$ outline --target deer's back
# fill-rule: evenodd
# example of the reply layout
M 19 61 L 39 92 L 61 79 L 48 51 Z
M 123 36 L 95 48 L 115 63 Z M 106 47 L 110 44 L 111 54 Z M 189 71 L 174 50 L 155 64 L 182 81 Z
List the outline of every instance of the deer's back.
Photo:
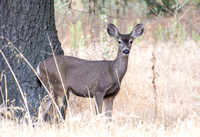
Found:
M 91 61 L 80 59 L 74 57 L 68 56 L 56 56 L 56 60 L 64 83 L 66 88 L 71 91 L 75 94 L 79 96 L 88 96 L 89 92 L 90 92 L 90 96 L 93 96 L 93 92 L 97 90 L 107 89 L 110 93 L 109 94 L 113 93 L 112 92 L 113 86 L 116 90 L 120 87 L 116 86 L 116 82 L 118 86 L 118 84 L 116 80 L 116 74 L 113 74 L 113 61 Z M 53 57 L 50 57 L 41 63 L 40 66 L 41 71 L 44 74 L 48 73 L 49 77 L 49 80 L 54 84 L 58 84 L 61 82 L 58 73 L 57 69 L 56 64 Z

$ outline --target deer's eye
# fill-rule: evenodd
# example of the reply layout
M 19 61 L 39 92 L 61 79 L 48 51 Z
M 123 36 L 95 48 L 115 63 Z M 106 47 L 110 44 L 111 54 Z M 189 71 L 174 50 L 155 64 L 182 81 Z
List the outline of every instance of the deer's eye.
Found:
M 133 41 L 130 41 L 130 43 L 131 45 Z
M 119 44 L 121 44 L 121 41 L 118 41 Z

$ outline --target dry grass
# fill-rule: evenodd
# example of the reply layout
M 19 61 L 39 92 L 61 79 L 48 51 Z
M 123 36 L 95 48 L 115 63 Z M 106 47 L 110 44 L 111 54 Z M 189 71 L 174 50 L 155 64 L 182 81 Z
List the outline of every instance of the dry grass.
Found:
M 92 136 L 90 137 L 99 136 L 114 136 L 118 137 L 123 136 L 136 136 L 140 137 L 153 136 L 165 137 L 178 136 L 182 137 L 187 136 L 200 136 L 199 99 L 200 80 L 199 78 L 200 56 L 198 44 L 191 41 L 187 41 L 180 47 L 170 48 L 170 43 L 150 43 L 146 46 L 146 42 L 142 42 L 136 41 L 136 42 L 130 54 L 128 70 L 122 83 L 120 92 L 114 102 L 113 122 L 107 123 L 104 117 L 95 115 L 93 103 L 89 103 L 93 100 L 78 97 L 71 95 L 70 100 L 71 113 L 72 117 L 67 117 L 66 122 L 66 126 L 62 125 L 50 125 L 47 123 L 33 123 L 33 128 L 28 127 L 25 121 L 16 121 L 18 120 L 6 121 L 3 117 L 0 121 L 0 136 Z M 152 53 L 155 47 L 156 62 L 155 67 L 156 74 L 157 101 L 156 103 L 153 96 L 155 96 L 152 85 Z M 155 119 L 155 104 L 157 103 L 157 116 Z M 84 55 L 80 54 L 83 59 Z M 91 53 L 90 57 L 94 56 Z
M 90 137 L 99 136 L 113 136 L 117 137 L 126 136 L 134 136 L 139 137 L 144 136 L 169 137 L 178 137 L 176 136 L 185 137 L 191 136 L 196 137 L 200 136 L 199 109 L 199 93 L 200 83 L 198 69 L 200 65 L 199 58 L 200 60 L 200 51 L 198 45 L 192 41 L 188 41 L 181 47 L 170 49 L 170 43 L 161 43 L 145 45 L 145 42 L 136 42 L 131 52 L 128 71 L 121 85 L 121 90 L 114 103 L 113 121 L 109 124 L 103 116 L 95 116 L 93 103 L 89 103 L 94 100 L 77 97 L 71 94 L 70 103 L 72 117 L 67 117 L 66 122 L 66 126 L 62 125 L 50 125 L 47 123 L 34 123 L 34 129 L 29 129 L 25 123 L 25 122 L 18 123 L 11 121 L 5 122 L 5 119 L 1 120 L 0 132 L 5 136 L 11 136 L 15 135 L 22 136 L 92 136 Z M 155 69 L 157 74 L 156 78 L 157 96 L 158 100 L 155 102 L 154 97 L 155 95 L 152 86 L 152 73 L 151 69 L 152 65 L 151 57 L 155 45 L 156 63 Z M 157 103 L 158 109 L 157 119 L 155 116 L 155 103 Z M 79 55 L 83 58 L 85 57 L 83 56 Z
M 121 116 L 120 115 L 129 117 L 134 119 L 152 121 L 155 115 L 155 104 L 157 104 L 157 108 L 158 112 L 156 120 L 162 121 L 165 126 L 168 126 L 178 119 L 184 119 L 191 115 L 199 115 L 199 99 L 200 79 L 198 78 L 200 74 L 198 69 L 200 65 L 200 53 L 198 45 L 191 41 L 187 41 L 183 46 L 170 49 L 170 43 L 158 43 L 160 46 L 155 45 L 150 43 L 147 47 L 145 44 L 147 43 L 143 42 L 137 43 L 131 52 L 129 62 L 129 67 L 121 86 L 121 89 L 114 103 L 114 117 L 118 116 L 116 119 L 122 119 L 118 117 Z M 73 96 L 72 95 L 70 103 L 72 108 L 72 113 L 78 114 L 82 115 L 83 112 L 86 112 L 91 110 L 90 104 L 88 99 L 81 98 Z M 155 82 L 157 90 L 157 103 L 154 99 L 155 95 L 153 91 L 152 82 L 152 70 L 151 72 L 152 64 L 152 58 L 153 46 L 155 46 L 156 62 L 155 66 L 156 76 L 156 80 Z
M 40 137 L 49 136 L 47 137 L 55 136 L 60 137 L 67 136 L 109 137 L 107 136 L 124 137 L 128 136 L 133 137 L 186 137 L 190 136 L 195 137 L 200 137 L 200 77 L 200 48 L 198 43 L 196 43 L 189 39 L 181 45 L 174 45 L 173 41 L 165 42 L 152 42 L 152 37 L 145 38 L 144 35 L 141 40 L 135 42 L 130 54 L 128 70 L 121 84 L 121 89 L 114 102 L 113 119 L 112 123 L 108 123 L 103 116 L 96 116 L 94 110 L 93 99 L 80 98 L 70 94 L 70 112 L 68 111 L 67 119 L 66 119 L 65 124 L 58 124 L 50 125 L 44 122 L 33 123 L 33 128 L 28 127 L 25 120 L 7 120 L 1 117 L 0 120 L 0 137 L 20 136 L 36 136 Z M 102 50 L 101 43 L 97 43 L 95 48 L 91 46 L 85 47 L 77 54 L 78 57 L 93 60 L 102 60 Z M 155 78 L 156 94 L 155 94 L 152 83 L 153 76 L 152 71 L 152 54 L 155 50 L 155 68 L 156 76 Z M 61 37 L 61 43 L 64 45 L 70 40 L 69 36 L 66 39 Z M 66 54 L 70 55 L 70 51 L 69 46 L 63 46 Z M 0 109 L 1 114 L 6 108 L 2 106 Z M 147 27 L 155 27 L 155 25 L 148 25 Z M 151 30 L 146 32 L 152 34 Z M 155 95 L 157 95 L 157 102 L 155 99 Z M 157 114 L 155 114 L 155 109 L 157 109 Z M 149 36 L 148 33 L 145 36 Z M 71 113 L 71 118 L 69 113 Z

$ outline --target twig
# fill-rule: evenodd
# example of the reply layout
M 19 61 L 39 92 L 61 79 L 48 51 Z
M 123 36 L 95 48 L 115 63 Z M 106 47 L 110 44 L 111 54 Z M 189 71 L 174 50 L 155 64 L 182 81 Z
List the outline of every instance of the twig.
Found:
M 71 112 L 69 103 L 66 93 L 67 93 L 65 87 L 65 85 L 64 85 L 62 77 L 60 71 L 56 58 L 55 54 L 53 50 L 52 44 L 50 40 L 50 38 L 48 34 L 49 33 L 46 33 L 48 38 L 49 42 L 53 55 L 53 56 L 56 66 L 57 72 L 58 70 L 59 77 L 61 81 L 62 86 L 65 97 L 69 110 L 70 120 L 72 116 L 71 117 Z
M 5 99 L 6 109 L 5 114 L 6 122 L 7 124 L 7 114 L 8 116 L 7 109 L 7 84 L 6 75 L 4 73 L 4 77 L 5 89 Z
M 11 72 L 18 87 L 20 91 L 22 97 L 25 104 L 25 105 L 28 115 L 29 126 L 31 127 L 31 122 L 32 124 L 30 114 L 28 107 L 27 101 L 23 93 L 18 81 L 15 74 L 14 73 L 9 63 L 1 49 L 0 48 L 0 52 L 3 57 Z
M 152 82 L 153 90 L 154 94 L 155 106 L 154 114 L 155 112 L 155 120 L 157 117 L 158 112 L 157 107 L 158 109 L 157 100 L 157 89 L 155 81 L 156 79 L 155 62 L 156 64 L 155 50 L 155 46 L 152 54 L 152 59 L 151 60 L 153 64 L 152 67 L 152 77 L 153 75 Z
M 63 118 L 62 117 L 62 116 L 57 105 L 56 104 L 56 103 L 49 91 L 41 79 L 38 75 L 34 68 L 32 66 L 29 62 L 23 55 L 13 44 L 10 40 L 3 36 L 0 36 L 0 38 L 4 39 L 9 42 L 7 43 L 9 44 L 20 54 L 20 58 L 21 56 L 24 60 L 32 70 L 33 71 L 35 75 L 39 80 L 42 84 L 48 94 L 51 98 L 53 102 L 54 103 L 57 110 L 64 124 L 65 127 L 66 125 Z

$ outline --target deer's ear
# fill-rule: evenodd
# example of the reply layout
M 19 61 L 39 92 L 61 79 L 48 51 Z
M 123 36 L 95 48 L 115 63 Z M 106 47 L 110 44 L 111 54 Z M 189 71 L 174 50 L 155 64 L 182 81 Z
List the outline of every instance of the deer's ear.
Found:
M 140 36 L 140 34 L 141 36 L 144 30 L 144 26 L 141 22 L 140 24 L 137 24 L 133 29 L 131 33 L 131 35 L 135 40 L 135 38 Z
M 115 25 L 111 24 L 108 24 L 107 27 L 107 31 L 110 36 L 115 38 L 116 40 L 119 36 L 119 33 L 117 27 L 116 29 Z

